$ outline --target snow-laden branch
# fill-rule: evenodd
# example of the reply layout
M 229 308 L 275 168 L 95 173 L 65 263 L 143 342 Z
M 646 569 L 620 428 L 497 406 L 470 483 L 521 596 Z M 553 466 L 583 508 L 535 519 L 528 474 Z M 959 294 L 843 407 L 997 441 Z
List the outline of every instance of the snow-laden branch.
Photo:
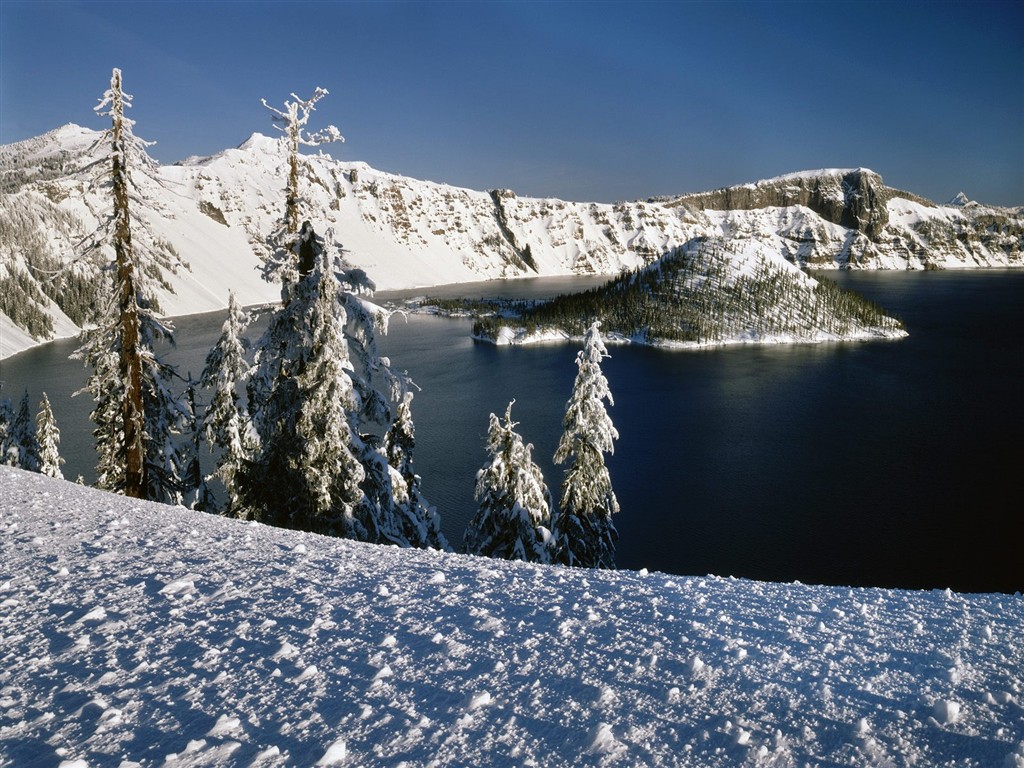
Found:
M 321 87 L 317 87 L 310 99 L 302 99 L 294 93 L 290 94 L 293 100 L 284 102 L 284 110 L 271 106 L 264 97 L 261 102 L 272 114 L 276 128 L 286 134 L 295 145 L 315 146 L 335 142 L 344 142 L 344 138 L 337 127 L 330 125 L 314 133 L 310 133 L 304 130 L 316 103 L 325 96 L 329 95 L 329 91 Z

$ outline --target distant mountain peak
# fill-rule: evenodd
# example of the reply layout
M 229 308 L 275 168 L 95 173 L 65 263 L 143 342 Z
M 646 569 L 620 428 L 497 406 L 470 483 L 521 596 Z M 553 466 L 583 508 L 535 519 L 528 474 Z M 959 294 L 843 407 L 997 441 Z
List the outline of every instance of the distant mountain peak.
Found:
M 962 190 L 958 194 L 949 201 L 948 205 L 958 207 L 963 207 L 973 202 L 967 196 Z
M 279 139 L 276 137 L 268 136 L 258 132 L 254 132 L 244 141 L 237 148 L 241 150 L 245 150 L 249 151 L 258 149 L 266 151 L 270 150 L 273 151 L 279 147 Z
M 844 177 L 857 175 L 876 176 L 880 178 L 880 174 L 868 168 L 860 167 L 856 168 L 825 168 L 792 172 L 775 177 L 754 182 L 755 185 L 769 185 L 781 182 L 814 179 L 825 177 Z

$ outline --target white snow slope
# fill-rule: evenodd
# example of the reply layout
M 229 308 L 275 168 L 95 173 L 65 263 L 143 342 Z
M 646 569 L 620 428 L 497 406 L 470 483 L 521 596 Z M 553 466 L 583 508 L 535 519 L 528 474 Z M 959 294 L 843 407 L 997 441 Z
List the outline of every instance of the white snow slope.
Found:
M 1024 766 L 1024 597 L 825 587 L 627 572 L 595 572 L 360 544 L 256 525 L 123 498 L 2 466 L 0 473 L 0 766 L 489 766 L 524 765 L 833 766 Z

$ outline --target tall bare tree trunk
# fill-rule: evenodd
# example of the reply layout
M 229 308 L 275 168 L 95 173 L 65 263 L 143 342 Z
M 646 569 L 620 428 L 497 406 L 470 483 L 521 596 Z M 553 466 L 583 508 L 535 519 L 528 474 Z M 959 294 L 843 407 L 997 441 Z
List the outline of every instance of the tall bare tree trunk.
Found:
M 144 441 L 144 412 L 142 386 L 142 362 L 138 297 L 130 225 L 126 148 L 123 136 L 124 109 L 120 69 L 114 69 L 111 84 L 113 95 L 113 154 L 114 242 L 121 339 L 119 370 L 125 389 L 121 407 L 121 416 L 124 433 L 124 495 L 143 499 L 146 487 L 146 475 Z
M 286 201 L 286 216 L 287 230 L 289 234 L 299 233 L 299 195 L 298 191 L 299 181 L 299 159 L 300 125 L 294 122 L 288 127 L 289 135 L 289 174 Z

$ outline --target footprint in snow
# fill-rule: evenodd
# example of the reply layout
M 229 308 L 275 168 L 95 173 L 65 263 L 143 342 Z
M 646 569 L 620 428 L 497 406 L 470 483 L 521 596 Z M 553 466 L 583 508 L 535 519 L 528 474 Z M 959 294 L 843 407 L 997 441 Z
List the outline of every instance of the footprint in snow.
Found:
M 337 765 L 345 761 L 347 754 L 347 749 L 345 739 L 338 739 L 329 746 L 325 753 L 315 765 L 318 766 L 330 766 Z
M 238 735 L 244 731 L 239 718 L 226 715 L 221 715 L 217 721 L 207 734 L 207 737 L 220 738 L 233 735 Z
M 472 712 L 483 707 L 490 705 L 492 702 L 492 696 L 487 690 L 479 693 L 475 694 L 470 697 L 466 707 L 466 712 Z
M 192 579 L 185 578 L 168 582 L 159 592 L 167 597 L 184 596 L 192 594 L 196 591 L 195 584 Z
M 302 673 L 295 678 L 294 682 L 299 683 L 310 679 L 318 675 L 319 671 L 316 666 L 311 664 L 304 669 Z
M 81 623 L 91 621 L 103 621 L 107 618 L 107 614 L 103 606 L 97 606 L 81 617 L 77 623 Z

